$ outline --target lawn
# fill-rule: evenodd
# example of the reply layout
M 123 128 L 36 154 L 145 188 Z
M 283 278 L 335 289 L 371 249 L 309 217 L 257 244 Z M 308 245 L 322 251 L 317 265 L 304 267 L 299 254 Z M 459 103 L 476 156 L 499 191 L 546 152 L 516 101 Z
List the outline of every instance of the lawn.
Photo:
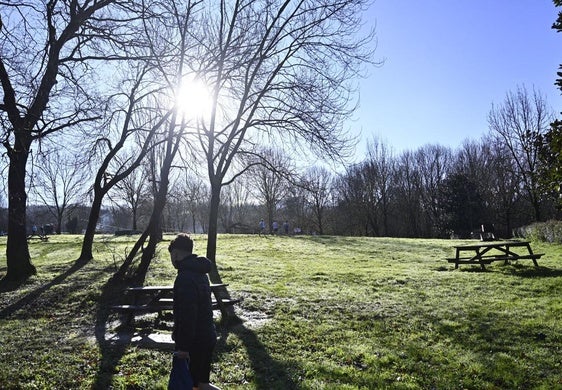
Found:
M 533 242 L 534 252 L 545 253 L 536 269 L 528 259 L 510 266 L 497 262 L 483 271 L 477 266 L 462 266 L 457 270 L 444 259 L 453 255 L 452 246 L 464 241 L 381 238 L 329 237 L 260 237 L 248 235 L 221 235 L 218 242 L 217 261 L 221 275 L 232 296 L 244 298 L 236 309 L 242 323 L 226 327 L 216 321 L 221 337 L 217 346 L 212 381 L 225 389 L 562 389 L 562 246 Z M 109 288 L 107 282 L 133 244 L 135 237 L 99 236 L 95 248 L 95 259 L 87 264 L 75 264 L 82 238 L 78 236 L 52 236 L 48 242 L 31 242 L 30 250 L 39 274 L 16 288 L 0 292 L 0 389 L 165 389 L 171 361 L 170 344 L 138 342 L 138 338 L 155 332 L 169 336 L 169 327 L 155 328 L 154 315 L 136 319 L 135 335 L 118 331 L 119 316 L 106 308 L 108 303 L 123 298 L 120 290 Z M 172 236 L 166 236 L 147 276 L 146 284 L 171 284 L 175 274 L 165 249 Z M 206 236 L 195 236 L 196 251 L 204 253 Z M 6 237 L 0 237 L 0 253 L 5 254 Z M 0 277 L 5 273 L 5 256 L 0 259 Z

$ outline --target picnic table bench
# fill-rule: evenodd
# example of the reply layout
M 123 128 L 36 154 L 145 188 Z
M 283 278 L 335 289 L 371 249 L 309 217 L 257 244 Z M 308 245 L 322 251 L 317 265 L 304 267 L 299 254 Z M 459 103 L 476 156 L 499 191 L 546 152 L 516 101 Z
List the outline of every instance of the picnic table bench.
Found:
M 36 239 L 38 239 L 42 241 L 48 241 L 49 237 L 46 235 L 36 234 L 32 234 L 27 236 L 27 240 Z
M 455 257 L 447 258 L 448 263 L 455 263 L 455 270 L 462 264 L 479 264 L 484 271 L 485 265 L 490 264 L 495 261 L 504 261 L 504 264 L 509 264 L 510 261 L 515 261 L 529 259 L 533 261 L 535 267 L 538 267 L 538 260 L 545 254 L 541 253 L 533 253 L 531 246 L 529 241 L 506 241 L 493 241 L 481 242 L 473 244 L 466 244 L 454 246 L 455 250 Z M 514 248 L 522 249 L 524 253 L 517 253 Z
M 173 310 L 173 286 L 169 285 L 161 286 L 148 286 L 130 287 L 125 289 L 126 295 L 131 296 L 132 304 L 111 305 L 112 310 L 123 312 L 129 314 L 125 322 L 130 323 L 136 315 L 151 313 L 157 313 L 160 318 L 163 312 Z M 227 284 L 210 284 L 212 295 L 212 306 L 213 310 L 220 310 L 223 314 L 226 307 L 231 306 L 242 301 L 239 299 L 233 299 L 221 298 L 218 294 L 219 290 L 227 286 Z

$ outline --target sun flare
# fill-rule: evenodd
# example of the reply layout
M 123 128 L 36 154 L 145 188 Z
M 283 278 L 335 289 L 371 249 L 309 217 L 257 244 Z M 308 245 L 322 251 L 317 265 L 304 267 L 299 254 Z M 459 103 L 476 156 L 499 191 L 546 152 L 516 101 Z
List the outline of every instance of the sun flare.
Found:
M 191 78 L 184 78 L 177 93 L 177 103 L 179 112 L 187 119 L 200 119 L 209 113 L 212 107 L 212 96 L 208 87 L 203 81 L 197 78 L 189 77 Z

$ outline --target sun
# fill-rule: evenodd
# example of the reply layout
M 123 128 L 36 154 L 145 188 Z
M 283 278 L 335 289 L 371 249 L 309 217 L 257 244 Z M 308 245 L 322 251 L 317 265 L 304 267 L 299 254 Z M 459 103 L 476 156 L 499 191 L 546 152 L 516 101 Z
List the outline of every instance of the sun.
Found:
M 212 96 L 208 87 L 201 79 L 193 77 L 184 77 L 176 95 L 176 102 L 180 113 L 187 119 L 200 119 L 209 114 L 212 107 Z

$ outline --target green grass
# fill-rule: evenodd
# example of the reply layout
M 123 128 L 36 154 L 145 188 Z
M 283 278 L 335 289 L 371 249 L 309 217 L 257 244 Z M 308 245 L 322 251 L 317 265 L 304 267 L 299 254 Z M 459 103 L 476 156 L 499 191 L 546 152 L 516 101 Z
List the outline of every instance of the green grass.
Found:
M 562 389 L 562 245 L 533 243 L 534 252 L 545 253 L 537 270 L 529 259 L 507 267 L 498 261 L 482 272 L 477 266 L 463 266 L 457 271 L 445 259 L 461 241 L 408 239 L 331 237 L 268 237 L 220 235 L 217 261 L 223 281 L 229 284 L 230 293 L 245 300 L 236 309 L 244 323 L 226 328 L 217 323 L 222 336 L 217 346 L 212 380 L 224 389 Z M 119 292 L 106 287 L 107 281 L 134 242 L 130 237 L 100 237 L 95 247 L 95 260 L 81 267 L 74 264 L 80 250 L 80 236 L 53 236 L 48 243 L 34 242 L 29 245 L 39 274 L 14 290 L 0 293 L 0 389 L 92 389 L 165 389 L 170 365 L 170 350 L 131 342 L 115 342 L 104 338 L 105 331 L 115 332 L 118 316 L 99 303 L 123 299 Z M 170 284 L 174 277 L 164 242 L 150 269 L 146 284 Z M 152 317 L 137 320 L 137 332 L 150 332 L 154 322 Z M 196 251 L 204 254 L 205 236 L 196 236 Z M 0 239 L 0 253 L 5 253 L 5 236 Z M 5 273 L 5 260 L 0 263 L 0 276 Z

